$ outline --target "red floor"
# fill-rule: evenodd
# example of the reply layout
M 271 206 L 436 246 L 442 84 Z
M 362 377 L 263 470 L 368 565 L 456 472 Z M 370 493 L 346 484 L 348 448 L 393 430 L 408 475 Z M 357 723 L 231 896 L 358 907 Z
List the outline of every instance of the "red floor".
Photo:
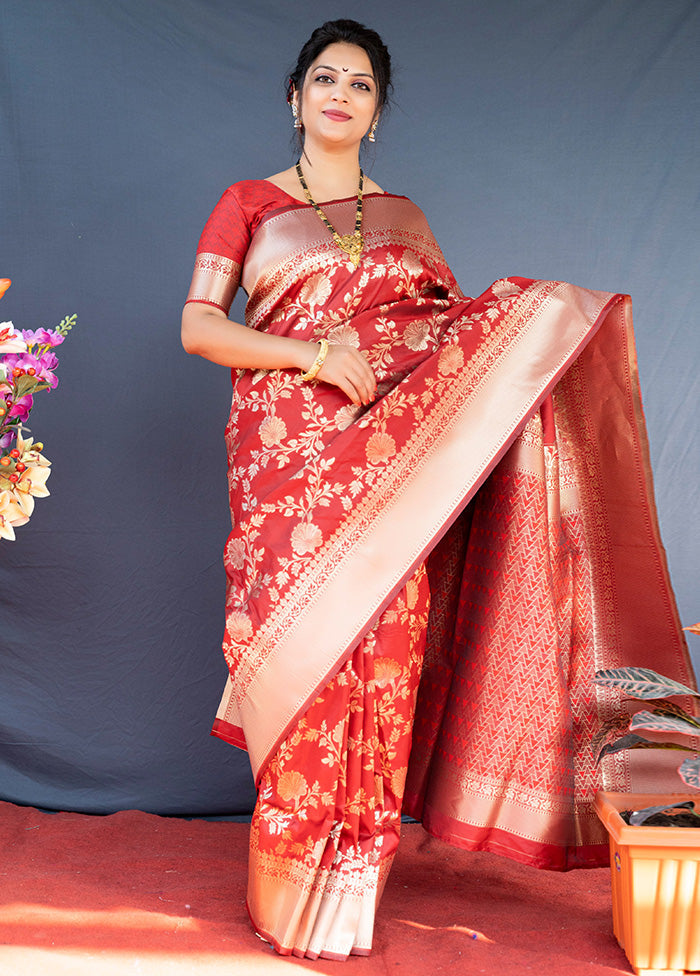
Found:
M 496 976 L 594 976 L 633 972 L 612 935 L 608 871 L 600 870 L 560 874 L 536 871 L 492 855 L 463 853 L 431 839 L 416 825 L 405 826 L 401 846 L 378 914 L 373 955 L 339 963 L 278 958 L 250 929 L 244 906 L 248 825 L 167 819 L 132 811 L 101 818 L 67 813 L 52 815 L 0 802 L 0 976 L 246 976 L 306 969 L 331 976 L 408 976 L 412 974 L 484 974 Z

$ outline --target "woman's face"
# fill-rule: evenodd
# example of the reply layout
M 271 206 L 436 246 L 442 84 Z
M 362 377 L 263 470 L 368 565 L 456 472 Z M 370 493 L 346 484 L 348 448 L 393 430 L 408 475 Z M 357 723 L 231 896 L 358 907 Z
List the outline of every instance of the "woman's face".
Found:
M 294 96 L 304 127 L 305 148 L 314 143 L 330 143 L 339 147 L 358 144 L 371 125 L 377 110 L 377 89 L 368 55 L 362 48 L 348 43 L 333 43 L 324 49 L 311 65 L 304 79 L 300 107 L 298 92 Z

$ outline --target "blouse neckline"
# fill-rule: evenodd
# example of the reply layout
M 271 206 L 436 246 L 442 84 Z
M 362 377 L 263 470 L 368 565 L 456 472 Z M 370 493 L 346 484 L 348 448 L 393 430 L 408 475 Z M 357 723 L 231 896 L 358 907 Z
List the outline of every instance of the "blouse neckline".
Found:
M 267 179 L 253 180 L 249 182 L 264 183 L 293 202 L 296 205 L 302 207 L 310 207 L 311 205 L 305 200 L 300 200 Z M 356 194 L 343 198 L 338 198 L 319 202 L 318 206 L 328 206 L 332 204 L 357 200 L 357 195 Z M 400 195 L 386 192 L 375 191 L 371 191 L 363 194 L 363 199 L 369 197 L 380 197 L 405 198 Z

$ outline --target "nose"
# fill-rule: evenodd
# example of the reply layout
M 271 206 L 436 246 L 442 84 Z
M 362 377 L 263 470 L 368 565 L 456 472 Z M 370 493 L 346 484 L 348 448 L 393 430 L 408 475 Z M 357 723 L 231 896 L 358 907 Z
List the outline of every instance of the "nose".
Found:
M 342 102 L 347 103 L 348 99 L 344 91 L 337 87 L 334 91 L 332 96 L 333 100 Z

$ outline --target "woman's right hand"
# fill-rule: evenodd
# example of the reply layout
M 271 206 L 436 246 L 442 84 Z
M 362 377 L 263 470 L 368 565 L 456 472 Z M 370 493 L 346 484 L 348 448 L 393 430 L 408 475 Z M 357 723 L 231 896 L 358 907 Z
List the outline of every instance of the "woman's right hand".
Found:
M 323 364 L 315 379 L 335 386 L 342 390 L 355 405 L 367 405 L 373 401 L 376 395 L 377 383 L 373 370 L 362 352 L 353 347 L 339 344 L 330 344 Z
M 243 324 L 230 321 L 223 310 L 198 302 L 190 302 L 183 308 L 182 323 L 182 342 L 186 351 L 228 367 L 248 369 L 273 369 L 296 368 L 306 372 L 310 369 L 319 351 L 319 343 L 254 330 Z M 357 405 L 368 405 L 375 397 L 377 384 L 373 371 L 363 353 L 353 347 L 339 344 L 330 344 L 324 363 L 315 378 L 338 387 Z

